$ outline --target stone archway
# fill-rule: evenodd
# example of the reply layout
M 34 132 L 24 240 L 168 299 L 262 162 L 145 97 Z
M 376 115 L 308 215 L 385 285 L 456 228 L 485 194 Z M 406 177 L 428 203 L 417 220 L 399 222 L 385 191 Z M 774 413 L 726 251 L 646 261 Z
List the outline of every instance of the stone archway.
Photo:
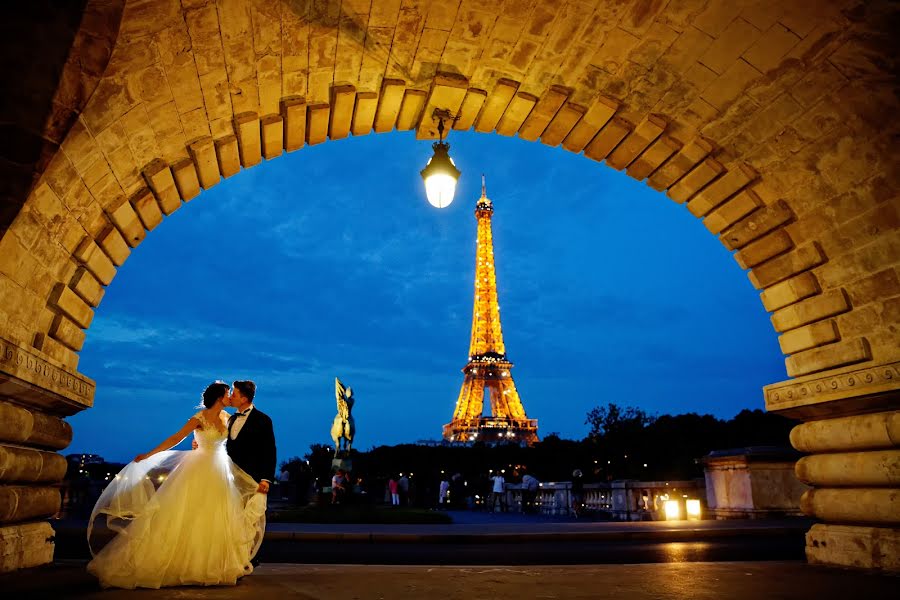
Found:
M 72 102 L 60 149 L 34 165 L 34 186 L 8 196 L 14 217 L 0 239 L 0 519 L 1 569 L 46 563 L 52 555 L 51 528 L 40 519 L 56 512 L 60 500 L 52 484 L 62 478 L 66 464 L 54 451 L 68 445 L 72 432 L 62 417 L 91 406 L 94 383 L 77 372 L 78 352 L 106 287 L 134 247 L 183 203 L 242 169 L 305 146 L 355 135 L 414 129 L 423 140 L 437 136 L 431 113 L 438 107 L 461 115 L 454 128 L 513 135 L 567 149 L 626 172 L 684 205 L 729 249 L 760 291 L 786 358 L 789 381 L 766 386 L 766 408 L 806 420 L 791 434 L 795 447 L 813 454 L 798 464 L 798 474 L 815 488 L 804 498 L 804 509 L 824 521 L 808 534 L 808 557 L 815 562 L 900 569 L 897 480 L 900 379 L 900 297 L 896 135 L 895 65 L 889 24 L 898 12 L 885 1 L 859 5 L 836 1 L 811 9 L 803 1 L 571 1 L 562 6 L 539 0 L 473 1 L 377 0 L 128 0 L 119 16 L 93 20 L 89 1 L 80 27 L 116 31 L 111 55 L 85 102 Z

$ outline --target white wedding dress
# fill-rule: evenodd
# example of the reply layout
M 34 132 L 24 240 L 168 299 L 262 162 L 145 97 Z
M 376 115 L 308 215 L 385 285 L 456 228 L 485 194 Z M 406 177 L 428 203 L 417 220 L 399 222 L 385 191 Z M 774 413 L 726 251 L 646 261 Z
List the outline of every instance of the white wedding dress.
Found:
M 253 572 L 250 561 L 259 548 L 265 528 L 266 496 L 256 492 L 257 482 L 234 464 L 226 453 L 227 415 L 223 410 L 221 424 L 208 422 L 200 411 L 196 416 L 202 425 L 193 432 L 198 443 L 198 450 L 161 452 L 145 460 L 127 464 L 98 499 L 88 526 L 88 538 L 94 558 L 86 567 L 104 587 L 135 588 L 155 588 L 184 585 L 234 585 L 239 577 Z M 112 535 L 112 539 L 96 553 L 95 548 Z

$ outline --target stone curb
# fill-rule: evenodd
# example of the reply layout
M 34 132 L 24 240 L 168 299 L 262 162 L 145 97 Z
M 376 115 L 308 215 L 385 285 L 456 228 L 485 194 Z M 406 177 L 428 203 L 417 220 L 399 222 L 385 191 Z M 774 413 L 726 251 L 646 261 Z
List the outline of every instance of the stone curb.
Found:
M 457 534 L 449 533 L 359 533 L 270 531 L 265 534 L 265 541 L 331 542 L 346 543 L 394 543 L 474 544 L 589 542 L 620 542 L 637 541 L 660 542 L 683 542 L 736 537 L 763 538 L 805 534 L 808 525 L 797 527 L 775 527 L 769 528 L 755 527 L 720 529 L 690 529 L 643 531 L 514 533 Z

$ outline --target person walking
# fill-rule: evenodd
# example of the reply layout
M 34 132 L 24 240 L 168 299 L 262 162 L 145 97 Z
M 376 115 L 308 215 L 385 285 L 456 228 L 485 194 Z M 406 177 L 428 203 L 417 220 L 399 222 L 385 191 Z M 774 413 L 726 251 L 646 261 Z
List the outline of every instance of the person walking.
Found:
M 499 504 L 501 512 L 506 512 L 505 491 L 505 479 L 499 471 L 492 477 L 492 488 L 491 505 L 490 512 L 496 512 L 496 506 Z
M 344 498 L 347 487 L 347 479 L 343 470 L 338 468 L 332 479 L 332 504 L 340 504 Z
M 537 478 L 536 478 L 529 473 L 525 473 L 522 480 L 523 487 L 522 492 L 523 501 L 522 506 L 522 511 L 525 513 L 537 512 L 537 508 L 536 499 L 540 483 Z
M 409 479 L 401 472 L 400 477 L 397 483 L 398 484 L 399 500 L 399 504 L 405 506 L 409 503 Z
M 579 518 L 583 512 L 584 488 L 583 475 L 581 469 L 575 469 L 573 472 L 573 477 L 571 489 L 571 494 L 572 510 L 575 518 Z
M 399 495 L 399 485 L 397 480 L 392 476 L 388 483 L 389 490 L 391 497 L 391 502 L 392 506 L 399 506 L 400 502 Z
M 439 507 L 443 507 L 448 504 L 449 504 L 449 500 L 448 496 L 450 488 L 450 483 L 445 476 L 440 480 L 439 489 L 439 494 L 438 501 Z

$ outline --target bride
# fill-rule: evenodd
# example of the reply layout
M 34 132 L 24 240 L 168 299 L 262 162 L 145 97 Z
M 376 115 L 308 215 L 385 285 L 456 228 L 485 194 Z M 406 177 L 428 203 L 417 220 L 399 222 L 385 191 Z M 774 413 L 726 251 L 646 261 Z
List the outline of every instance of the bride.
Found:
M 223 409 L 228 400 L 229 385 L 214 381 L 203 393 L 203 410 L 194 415 L 181 429 L 150 452 L 139 455 L 118 474 L 99 498 L 88 524 L 88 538 L 94 558 L 86 567 L 104 587 L 137 588 L 156 588 L 181 585 L 233 585 L 242 576 L 252 572 L 251 560 L 261 543 L 265 526 L 265 496 L 257 493 L 257 482 L 235 465 L 226 453 L 225 443 L 228 436 L 227 414 Z M 193 431 L 198 446 L 195 451 L 169 451 Z M 96 553 L 98 543 L 108 539 L 111 532 L 114 537 Z

